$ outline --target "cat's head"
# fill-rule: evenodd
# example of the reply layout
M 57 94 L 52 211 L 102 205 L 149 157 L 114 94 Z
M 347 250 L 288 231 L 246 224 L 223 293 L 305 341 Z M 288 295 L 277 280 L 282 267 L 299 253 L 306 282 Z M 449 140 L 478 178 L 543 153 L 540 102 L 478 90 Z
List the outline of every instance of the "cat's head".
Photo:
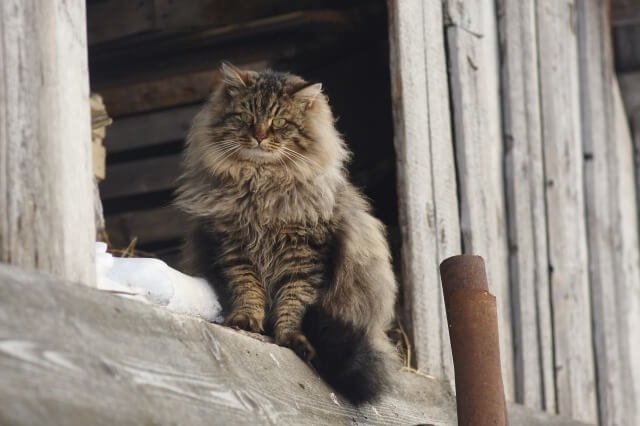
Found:
M 211 173 L 224 173 L 240 165 L 251 165 L 278 168 L 288 172 L 311 176 L 322 172 L 329 168 L 341 168 L 348 154 L 341 139 L 334 126 L 334 120 L 320 83 L 310 83 L 295 75 L 270 71 L 244 71 L 224 63 L 221 68 L 223 78 L 219 86 L 203 109 L 196 118 L 188 142 L 188 147 Z

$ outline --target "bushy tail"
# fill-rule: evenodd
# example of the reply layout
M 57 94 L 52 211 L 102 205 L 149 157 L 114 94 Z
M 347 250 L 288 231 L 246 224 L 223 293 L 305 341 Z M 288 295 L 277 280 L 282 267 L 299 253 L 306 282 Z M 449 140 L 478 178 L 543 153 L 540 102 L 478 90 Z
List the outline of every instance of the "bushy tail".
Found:
M 337 391 L 353 404 L 357 405 L 367 402 L 375 402 L 390 386 L 390 379 L 387 355 L 379 349 L 375 348 L 364 330 L 360 330 L 352 325 L 330 317 L 315 307 L 310 307 L 303 320 L 302 330 L 316 350 L 316 356 L 310 361 L 321 377 Z

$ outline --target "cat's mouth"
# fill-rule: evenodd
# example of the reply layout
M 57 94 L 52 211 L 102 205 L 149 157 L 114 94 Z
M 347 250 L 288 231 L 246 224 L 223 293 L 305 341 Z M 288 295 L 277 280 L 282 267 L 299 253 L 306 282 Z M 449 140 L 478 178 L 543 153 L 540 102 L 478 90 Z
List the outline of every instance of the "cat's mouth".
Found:
M 270 147 L 264 141 L 260 144 L 255 143 L 251 146 L 247 146 L 242 149 L 242 154 L 246 159 L 260 163 L 271 162 L 276 161 L 278 154 L 278 150 L 274 149 Z

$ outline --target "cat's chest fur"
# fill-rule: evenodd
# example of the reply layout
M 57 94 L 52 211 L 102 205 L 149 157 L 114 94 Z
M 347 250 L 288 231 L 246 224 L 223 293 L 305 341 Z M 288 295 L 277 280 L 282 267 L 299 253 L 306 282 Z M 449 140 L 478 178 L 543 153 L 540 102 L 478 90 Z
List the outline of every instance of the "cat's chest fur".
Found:
M 217 216 L 230 226 L 236 226 L 247 229 L 251 228 L 257 232 L 262 233 L 280 229 L 284 227 L 312 227 L 316 224 L 330 220 L 335 206 L 335 189 L 327 186 L 322 180 L 303 182 L 284 178 L 278 174 L 262 171 L 217 185 L 210 190 L 216 206 L 212 211 L 215 220 Z

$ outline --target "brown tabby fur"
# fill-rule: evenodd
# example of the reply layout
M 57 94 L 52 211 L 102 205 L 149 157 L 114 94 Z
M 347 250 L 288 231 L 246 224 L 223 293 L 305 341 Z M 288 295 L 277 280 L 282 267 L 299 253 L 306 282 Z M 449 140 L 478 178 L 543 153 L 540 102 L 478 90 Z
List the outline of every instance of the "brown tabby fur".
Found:
M 389 360 L 393 352 L 384 332 L 392 318 L 396 291 L 383 225 L 370 214 L 368 202 L 348 181 L 344 166 L 350 154 L 335 128 L 333 115 L 319 84 L 310 84 L 299 77 L 284 73 L 241 71 L 229 65 L 223 65 L 223 81 L 194 120 L 184 153 L 184 172 L 175 203 L 191 217 L 192 225 L 184 249 L 184 267 L 190 274 L 206 276 L 220 295 L 226 324 L 251 331 L 272 333 L 277 343 L 292 348 L 304 359 L 313 360 L 317 351 L 302 330 L 304 314 L 312 306 L 328 317 L 359 331 L 369 346 Z M 377 398 L 377 389 L 372 395 L 352 398 L 356 402 Z M 373 373 L 385 376 L 386 370 Z

